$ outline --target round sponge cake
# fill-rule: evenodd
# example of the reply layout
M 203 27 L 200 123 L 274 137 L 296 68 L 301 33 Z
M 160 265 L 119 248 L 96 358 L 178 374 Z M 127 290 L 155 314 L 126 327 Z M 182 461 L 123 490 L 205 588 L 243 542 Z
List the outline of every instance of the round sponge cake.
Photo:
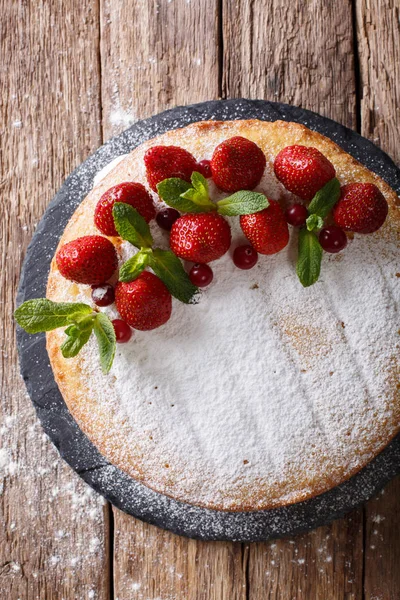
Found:
M 251 121 L 202 122 L 169 132 L 138 147 L 100 181 L 81 204 L 64 231 L 60 244 L 97 232 L 92 219 L 96 203 L 107 188 L 124 181 L 137 181 L 147 185 L 142 155 L 153 145 L 178 145 L 188 150 L 199 160 L 211 158 L 214 148 L 225 139 L 239 134 L 259 144 L 268 162 L 258 189 L 284 205 L 295 199 L 276 179 L 272 168 L 275 155 L 287 145 L 300 144 L 317 147 L 334 165 L 340 183 L 373 182 L 380 188 L 389 205 L 389 215 L 383 227 L 373 235 L 352 235 L 346 250 L 336 255 L 324 254 L 320 280 L 310 288 L 303 288 L 296 277 L 297 232 L 292 230 L 288 246 L 275 256 L 261 256 L 252 271 L 241 271 L 234 266 L 230 252 L 212 264 L 214 280 L 194 306 L 173 301 L 172 318 L 161 328 L 147 332 L 135 331 L 129 343 L 118 345 L 113 367 L 107 376 L 101 373 L 95 342 L 91 340 L 76 358 L 64 360 L 59 349 L 65 334 L 59 329 L 47 334 L 47 347 L 56 380 L 69 409 L 82 429 L 107 459 L 151 488 L 182 501 L 218 510 L 246 511 L 280 506 L 304 500 L 327 490 L 349 478 L 382 450 L 400 429 L 399 334 L 400 265 L 399 260 L 399 208 L 397 196 L 389 186 L 328 139 L 296 123 Z M 46 296 L 54 301 L 90 301 L 90 287 L 64 280 L 53 259 Z M 136 251 L 131 245 L 114 237 L 121 263 Z M 158 246 L 168 248 L 168 235 L 152 223 L 152 232 Z M 230 218 L 234 247 L 244 241 L 237 218 Z M 114 307 L 102 309 L 115 318 Z M 220 193 L 212 186 L 213 199 Z

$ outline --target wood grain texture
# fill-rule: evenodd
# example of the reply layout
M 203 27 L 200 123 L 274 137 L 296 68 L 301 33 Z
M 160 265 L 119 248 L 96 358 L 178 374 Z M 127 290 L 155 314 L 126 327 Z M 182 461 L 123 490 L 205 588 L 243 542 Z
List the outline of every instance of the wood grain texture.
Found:
M 400 119 L 400 7 L 398 0 L 356 0 L 357 34 L 360 71 L 361 115 L 362 133 L 389 152 L 396 162 L 400 164 L 400 147 L 398 142 Z
M 81 3 L 74 1 L 66 3 L 54 0 L 43 3 L 1 1 L 1 91 L 0 102 L 1 144 L 0 209 L 1 348 L 0 509 L 0 596 L 6 600 L 39 600 L 90 598 L 91 590 L 97 600 L 107 600 L 109 596 L 108 565 L 108 510 L 101 498 L 97 497 L 63 461 L 41 430 L 18 370 L 12 315 L 22 259 L 37 223 L 53 195 L 67 175 L 101 143 L 99 120 L 99 72 L 97 54 L 99 19 L 96 2 L 88 2 L 83 13 Z
M 101 54 L 103 78 L 102 92 L 105 138 L 120 132 L 133 122 L 177 105 L 188 104 L 216 98 L 218 94 L 218 59 L 219 53 L 217 0 L 204 0 L 200 2 L 181 0 L 150 2 L 146 0 L 129 0 L 122 2 L 101 0 Z
M 360 73 L 361 107 L 361 133 L 375 142 L 399 164 L 400 156 L 398 137 L 400 125 L 400 4 L 395 0 L 357 0 L 357 32 Z M 399 567 L 400 545 L 400 478 L 397 478 L 376 498 L 367 503 L 365 510 L 365 600 L 400 600 L 400 571 Z
M 157 598 L 195 600 L 246 600 L 246 561 L 247 551 L 242 552 L 242 544 L 200 542 L 180 537 L 127 517 L 114 510 L 115 520 L 114 587 L 117 598 L 133 600 Z
M 323 2 L 316 0 L 301 2 L 290 0 L 254 0 L 234 2 L 223 0 L 223 61 L 222 92 L 224 97 L 239 97 L 260 98 L 285 102 L 313 110 L 352 127 L 356 126 L 356 103 L 353 48 L 351 0 L 338 0 L 334 2 Z
M 249 97 L 283 101 L 317 111 L 353 128 L 356 123 L 356 87 L 353 56 L 352 6 L 349 0 L 342 0 L 332 3 L 311 0 L 302 4 L 288 0 L 277 3 L 270 0 L 253 0 L 249 2 L 231 2 L 223 0 L 223 39 L 224 57 L 222 78 L 224 95 Z M 361 508 L 348 517 L 331 525 L 291 540 L 280 540 L 273 543 L 252 545 L 250 549 L 249 566 L 249 596 L 250 600 L 273 599 L 319 600 L 323 598 L 361 600 L 362 596 L 363 517 Z

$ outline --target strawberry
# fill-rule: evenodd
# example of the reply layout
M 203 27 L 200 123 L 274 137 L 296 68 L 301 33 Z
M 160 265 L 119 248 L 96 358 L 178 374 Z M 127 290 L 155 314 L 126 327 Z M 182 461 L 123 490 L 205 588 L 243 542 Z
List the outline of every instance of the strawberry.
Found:
M 215 183 L 220 189 L 226 192 L 235 192 L 241 190 L 250 190 L 257 186 L 261 179 L 266 165 L 266 159 L 264 154 L 260 148 L 253 142 L 241 136 L 236 136 L 224 141 L 215 148 L 211 161 L 211 166 L 212 176 Z
M 243 232 L 257 252 L 268 255 L 274 254 L 282 250 L 287 244 L 289 240 L 289 232 L 288 227 L 283 210 L 278 202 L 273 200 L 269 200 L 269 206 L 258 213 L 240 216 L 240 224 Z
M 147 179 L 152 190 L 157 191 L 157 184 L 165 179 L 174 177 L 182 179 L 189 182 L 191 175 L 197 168 L 197 163 L 195 159 L 189 152 L 182 148 L 175 146 L 155 146 L 146 151 L 144 158 L 146 170 Z
M 309 201 L 315 196 L 316 192 L 322 188 L 328 181 L 335 177 L 335 169 L 331 162 L 316 148 L 299 145 L 287 146 L 279 152 L 274 161 L 274 168 L 275 174 L 278 179 L 285 187 L 288 190 L 304 200 Z
M 333 216 L 335 223 L 343 229 L 349 231 L 366 234 L 375 232 L 383 225 L 388 213 L 388 205 L 385 198 L 376 185 L 369 183 L 351 183 L 341 187 L 340 197 L 333 210 Z
M 156 213 L 151 196 L 142 184 L 133 182 L 125 182 L 114 186 L 107 190 L 101 197 L 96 206 L 94 214 L 94 221 L 95 225 L 104 235 L 117 237 L 118 233 L 115 227 L 112 212 L 113 207 L 115 202 L 127 203 L 137 210 L 146 221 L 148 223 L 154 218 Z
M 56 255 L 56 264 L 62 276 L 69 280 L 84 284 L 95 285 L 106 282 L 113 274 L 117 268 L 118 264 L 117 254 L 114 246 L 107 238 L 96 235 L 91 235 L 78 238 L 62 246 L 58 251 Z
M 147 271 L 143 271 L 135 280 L 128 283 L 122 282 L 118 283 L 115 289 L 115 302 L 117 310 L 126 323 L 133 328 L 143 331 L 152 330 L 166 323 L 170 319 L 172 308 L 172 298 L 170 293 L 162 281 L 155 275 Z
M 220 215 L 215 212 L 211 213 L 186 214 L 177 219 L 171 228 L 170 243 L 171 250 L 179 257 L 186 260 L 201 264 L 210 262 L 219 258 L 227 252 L 230 246 L 231 240 L 231 233 L 230 226 L 226 220 Z

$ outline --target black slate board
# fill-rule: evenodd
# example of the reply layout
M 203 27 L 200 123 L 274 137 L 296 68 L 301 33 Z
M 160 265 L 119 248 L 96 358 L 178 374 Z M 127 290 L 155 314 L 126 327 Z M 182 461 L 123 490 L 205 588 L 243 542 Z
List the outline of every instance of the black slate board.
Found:
M 347 482 L 312 500 L 273 510 L 235 513 L 208 510 L 176 501 L 150 490 L 107 462 L 79 428 L 69 412 L 55 383 L 45 347 L 45 335 L 29 336 L 19 329 L 17 335 L 21 372 L 43 428 L 68 464 L 93 488 L 120 509 L 145 521 L 185 536 L 206 540 L 256 541 L 291 535 L 329 522 L 343 515 L 372 496 L 400 471 L 400 435 L 371 463 Z M 75 209 L 91 189 L 94 175 L 112 159 L 131 150 L 144 141 L 173 128 L 180 127 L 196 121 L 212 119 L 219 120 L 256 118 L 268 121 L 280 119 L 300 122 L 330 138 L 370 169 L 380 175 L 399 193 L 400 189 L 400 172 L 388 156 L 366 139 L 333 121 L 306 110 L 282 104 L 256 100 L 235 99 L 224 101 L 212 101 L 190 106 L 178 107 L 137 123 L 104 145 L 71 174 L 50 204 L 29 246 L 22 271 L 17 304 L 31 298 L 44 296 L 50 263 L 60 236 Z

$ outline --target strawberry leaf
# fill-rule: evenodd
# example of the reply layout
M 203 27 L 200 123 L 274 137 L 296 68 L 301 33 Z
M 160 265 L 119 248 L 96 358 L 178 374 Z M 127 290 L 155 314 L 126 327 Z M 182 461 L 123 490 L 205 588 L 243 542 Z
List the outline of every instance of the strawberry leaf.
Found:
M 143 249 L 126 261 L 122 266 L 119 273 L 119 281 L 125 282 L 129 282 L 135 280 L 139 276 L 149 263 L 151 252 L 149 249 Z
M 308 207 L 309 214 L 315 214 L 323 219 L 327 217 L 327 216 L 339 199 L 340 195 L 340 184 L 337 178 L 333 178 L 315 194 Z
M 126 203 L 115 203 L 113 207 L 113 216 L 116 229 L 121 238 L 131 243 L 138 248 L 148 248 L 152 246 L 153 242 L 149 227 L 144 218 L 130 205 Z
M 322 218 L 318 215 L 313 213 L 309 215 L 306 221 L 306 226 L 308 231 L 313 231 L 313 230 L 322 228 L 324 223 Z
M 150 265 L 154 272 L 163 282 L 174 297 L 185 303 L 194 303 L 194 295 L 198 292 L 198 288 L 192 284 L 179 258 L 171 251 L 167 251 L 156 248 L 150 256 Z
M 26 332 L 31 334 L 53 330 L 70 324 L 75 320 L 90 314 L 92 310 L 91 306 L 81 303 L 57 303 L 45 298 L 39 298 L 26 301 L 16 309 L 14 316 L 17 322 Z
M 185 193 L 192 190 L 192 185 L 184 180 L 177 178 L 168 178 L 157 184 L 157 190 L 159 195 L 167 205 L 181 212 L 194 213 L 205 212 L 204 207 L 197 204 L 189 198 L 185 198 Z
M 301 283 L 305 287 L 309 287 L 317 281 L 319 277 L 323 251 L 321 246 L 315 233 L 304 228 L 299 231 L 299 250 L 296 271 Z
M 244 190 L 236 192 L 232 195 L 217 202 L 217 210 L 219 214 L 227 216 L 234 216 L 252 214 L 261 211 L 269 206 L 269 201 L 265 195 L 257 192 Z
M 100 364 L 104 374 L 108 373 L 112 365 L 115 354 L 116 346 L 116 337 L 114 327 L 112 323 L 105 313 L 99 312 L 94 319 L 94 330 L 97 340 L 100 356 Z

